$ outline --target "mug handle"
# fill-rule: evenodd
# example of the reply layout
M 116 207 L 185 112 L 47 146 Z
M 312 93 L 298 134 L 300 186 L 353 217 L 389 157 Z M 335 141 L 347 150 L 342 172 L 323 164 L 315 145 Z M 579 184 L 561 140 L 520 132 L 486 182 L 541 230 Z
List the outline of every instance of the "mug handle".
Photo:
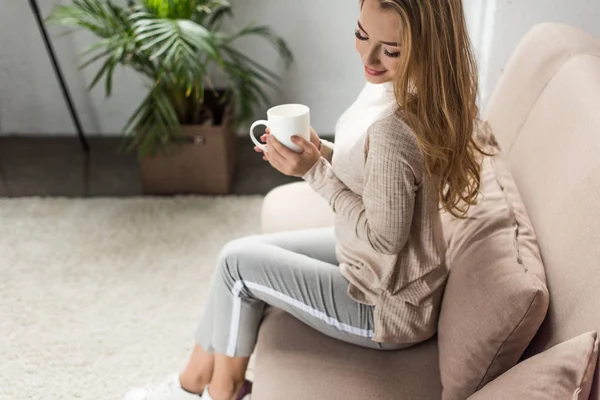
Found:
M 268 128 L 268 121 L 264 120 L 260 120 L 253 123 L 250 129 L 250 136 L 255 145 L 262 149 L 265 153 L 267 151 L 267 147 L 263 144 L 258 141 L 254 135 L 254 129 L 258 126 L 262 125 Z

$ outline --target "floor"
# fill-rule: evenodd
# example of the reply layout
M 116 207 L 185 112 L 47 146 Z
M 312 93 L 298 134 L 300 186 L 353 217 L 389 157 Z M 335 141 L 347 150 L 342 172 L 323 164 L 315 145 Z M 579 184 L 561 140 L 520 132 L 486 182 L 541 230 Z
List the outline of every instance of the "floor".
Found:
M 135 155 L 118 153 L 120 138 L 95 137 L 89 138 L 91 150 L 88 158 L 84 154 L 76 137 L 25 137 L 9 136 L 0 138 L 0 197 L 52 196 L 71 197 L 107 197 L 138 196 L 142 195 L 138 166 Z M 298 180 L 284 176 L 274 169 L 253 151 L 253 145 L 246 137 L 238 139 L 238 160 L 233 191 L 233 195 L 264 195 L 277 186 Z
M 261 196 L 222 197 L 134 198 L 42 198 L 0 199 L 0 219 L 3 233 L 0 237 L 0 317 L 0 399 L 5 400 L 120 400 L 129 389 L 161 381 L 182 367 L 189 356 L 195 332 L 202 317 L 220 251 L 230 240 L 260 233 Z M 253 378 L 252 363 L 247 376 Z

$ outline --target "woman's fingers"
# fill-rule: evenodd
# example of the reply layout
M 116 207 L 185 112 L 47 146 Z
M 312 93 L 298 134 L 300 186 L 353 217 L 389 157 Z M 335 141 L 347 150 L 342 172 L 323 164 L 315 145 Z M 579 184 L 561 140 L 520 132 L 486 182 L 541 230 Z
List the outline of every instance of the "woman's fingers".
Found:
M 269 145 L 268 153 L 265 153 L 266 156 L 269 162 L 274 166 L 279 169 L 279 165 L 284 165 L 286 160 L 285 159 L 272 145 Z
M 268 151 L 271 159 L 285 159 L 284 153 L 282 149 L 283 148 L 285 148 L 277 139 L 269 135 L 267 139 L 268 147 Z
M 298 155 L 282 144 L 275 138 L 271 136 L 269 136 L 268 141 L 269 147 L 269 151 L 275 151 L 285 160 L 293 158 Z
M 271 135 L 270 134 L 270 130 L 271 129 L 267 128 L 266 127 L 265 134 L 262 135 L 261 138 L 260 138 L 263 143 L 266 143 L 267 141 L 267 136 Z

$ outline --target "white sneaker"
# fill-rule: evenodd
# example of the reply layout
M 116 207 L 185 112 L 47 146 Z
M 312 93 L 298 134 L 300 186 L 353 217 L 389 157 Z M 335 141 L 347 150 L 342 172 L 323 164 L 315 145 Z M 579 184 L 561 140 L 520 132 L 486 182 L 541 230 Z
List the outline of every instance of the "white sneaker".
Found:
M 193 394 L 182 389 L 179 377 L 179 375 L 174 375 L 165 381 L 159 384 L 153 386 L 135 389 L 129 392 L 125 395 L 124 400 L 199 400 L 201 397 L 197 394 Z

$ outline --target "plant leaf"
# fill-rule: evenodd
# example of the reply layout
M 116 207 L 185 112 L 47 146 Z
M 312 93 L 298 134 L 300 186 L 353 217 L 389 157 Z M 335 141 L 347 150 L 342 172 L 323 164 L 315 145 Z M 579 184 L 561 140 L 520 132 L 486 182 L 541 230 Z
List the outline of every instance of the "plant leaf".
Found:
M 110 96 L 112 92 L 112 79 L 114 70 L 117 64 L 115 60 L 111 59 L 109 67 L 107 68 L 106 75 L 105 89 L 106 97 Z
M 263 26 L 247 26 L 235 34 L 225 40 L 229 44 L 243 37 L 250 36 L 256 36 L 264 39 L 271 43 L 288 66 L 293 62 L 293 54 L 283 39 L 275 34 L 269 27 Z
M 218 51 L 215 46 L 214 40 L 208 30 L 192 21 L 186 20 L 178 20 L 177 23 L 180 29 L 181 36 L 189 43 L 195 46 L 199 50 L 203 51 L 209 55 L 213 60 L 219 60 L 220 58 Z
M 104 63 L 93 79 L 89 87 L 90 90 L 94 88 L 100 80 L 105 73 L 106 73 L 109 68 L 112 61 L 109 57 Z

